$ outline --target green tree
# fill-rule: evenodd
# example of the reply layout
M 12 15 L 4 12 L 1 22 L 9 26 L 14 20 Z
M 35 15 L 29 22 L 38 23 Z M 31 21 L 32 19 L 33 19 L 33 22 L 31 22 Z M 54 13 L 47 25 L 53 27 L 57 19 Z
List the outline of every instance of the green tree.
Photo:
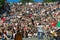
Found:
M 44 2 L 55 2 L 57 0 L 44 0 Z
M 21 0 L 22 3 L 30 2 L 34 2 L 34 0 Z
M 5 0 L 0 0 L 0 8 L 5 4 Z

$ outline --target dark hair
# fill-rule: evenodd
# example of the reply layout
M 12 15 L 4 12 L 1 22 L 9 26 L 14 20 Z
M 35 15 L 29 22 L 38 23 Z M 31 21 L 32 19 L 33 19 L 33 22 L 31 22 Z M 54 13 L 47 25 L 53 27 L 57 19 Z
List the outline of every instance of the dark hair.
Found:
M 41 25 L 41 23 L 38 24 Z

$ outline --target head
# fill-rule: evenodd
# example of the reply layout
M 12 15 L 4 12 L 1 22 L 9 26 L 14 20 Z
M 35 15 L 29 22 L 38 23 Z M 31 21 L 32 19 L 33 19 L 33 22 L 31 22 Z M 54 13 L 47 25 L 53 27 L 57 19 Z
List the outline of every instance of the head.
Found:
M 41 25 L 41 23 L 37 24 L 40 25 Z

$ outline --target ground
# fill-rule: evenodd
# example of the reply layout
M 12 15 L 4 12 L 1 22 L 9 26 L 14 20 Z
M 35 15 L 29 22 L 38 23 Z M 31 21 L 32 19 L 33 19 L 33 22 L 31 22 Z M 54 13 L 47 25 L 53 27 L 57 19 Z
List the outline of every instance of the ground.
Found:
M 38 40 L 38 38 L 34 37 L 30 38 L 23 38 L 23 40 Z M 47 38 L 43 38 L 45 39 L 41 39 L 44 40 L 49 40 Z M 7 39 L 10 40 L 15 40 L 13 39 Z M 53 40 L 55 40 L 54 38 Z M 0 40 L 1 40 L 1 39 L 0 38 Z

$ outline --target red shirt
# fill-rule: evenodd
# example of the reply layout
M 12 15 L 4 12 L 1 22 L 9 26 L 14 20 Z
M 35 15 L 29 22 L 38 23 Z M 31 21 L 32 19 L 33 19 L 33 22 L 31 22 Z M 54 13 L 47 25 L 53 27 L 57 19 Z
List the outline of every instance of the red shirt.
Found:
M 7 19 L 3 17 L 2 20 L 3 22 Z
M 31 19 L 32 15 L 32 14 L 30 14 L 29 16 Z
M 56 22 L 52 22 L 51 25 L 52 27 L 56 27 L 57 22 L 56 24 Z

